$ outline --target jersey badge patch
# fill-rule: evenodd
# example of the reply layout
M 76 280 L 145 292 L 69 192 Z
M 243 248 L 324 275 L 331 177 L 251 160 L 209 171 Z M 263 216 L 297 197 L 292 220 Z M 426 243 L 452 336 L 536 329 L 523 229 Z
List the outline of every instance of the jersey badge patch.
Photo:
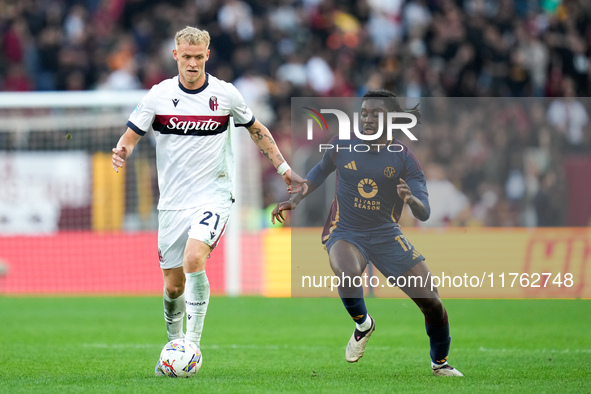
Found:
M 209 106 L 212 111 L 216 111 L 217 110 L 219 105 L 217 101 L 218 101 L 217 97 L 215 96 L 211 96 L 209 100 Z
M 390 166 L 386 166 L 384 170 L 384 174 L 387 178 L 391 178 L 395 175 L 396 171 L 394 167 Z

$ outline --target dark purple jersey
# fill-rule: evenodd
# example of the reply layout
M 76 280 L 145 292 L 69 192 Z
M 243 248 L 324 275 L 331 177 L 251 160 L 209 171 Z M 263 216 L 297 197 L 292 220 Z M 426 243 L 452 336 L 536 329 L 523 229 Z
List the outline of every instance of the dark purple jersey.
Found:
M 397 226 L 404 204 L 397 192 L 397 187 L 401 178 L 406 181 L 414 196 L 424 204 L 428 212 L 430 211 L 425 176 L 417 159 L 408 148 L 395 139 L 386 146 L 382 145 L 379 150 L 362 151 L 367 147 L 360 139 L 340 140 L 335 138 L 330 143 L 331 147 L 326 150 L 322 159 L 305 177 L 318 188 L 330 173 L 336 170 L 336 194 L 323 231 L 323 241 L 325 241 L 330 233 L 336 229 L 359 231 Z

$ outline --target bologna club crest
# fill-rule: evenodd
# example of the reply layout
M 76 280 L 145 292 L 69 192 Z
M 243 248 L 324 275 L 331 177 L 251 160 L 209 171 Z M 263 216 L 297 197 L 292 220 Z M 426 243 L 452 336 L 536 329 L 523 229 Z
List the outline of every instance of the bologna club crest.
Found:
M 218 109 L 218 105 L 217 98 L 216 96 L 211 96 L 209 100 L 209 106 L 212 111 L 216 111 Z

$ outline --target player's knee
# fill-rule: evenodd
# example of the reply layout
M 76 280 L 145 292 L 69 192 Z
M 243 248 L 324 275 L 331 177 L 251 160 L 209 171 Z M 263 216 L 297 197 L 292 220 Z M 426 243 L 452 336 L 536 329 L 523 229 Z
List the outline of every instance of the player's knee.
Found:
M 204 270 L 208 255 L 208 253 L 203 253 L 200 251 L 190 251 L 185 254 L 183 264 L 186 272 L 196 272 Z
M 444 309 L 443 304 L 440 298 L 424 298 L 420 304 L 420 308 L 426 318 L 432 320 L 437 320 L 442 318 L 444 314 Z
M 183 282 L 176 282 L 172 283 L 166 283 L 165 285 L 165 289 L 166 293 L 170 298 L 175 299 L 182 295 L 184 292 L 184 287 L 185 287 Z
M 346 278 L 353 278 L 362 275 L 365 267 L 361 268 L 359 264 L 345 263 L 331 259 L 330 264 L 332 269 L 335 275 L 341 279 Z
M 363 281 L 359 279 L 364 272 L 358 272 L 357 270 L 333 268 L 334 275 L 338 278 L 339 284 L 339 288 L 359 287 Z

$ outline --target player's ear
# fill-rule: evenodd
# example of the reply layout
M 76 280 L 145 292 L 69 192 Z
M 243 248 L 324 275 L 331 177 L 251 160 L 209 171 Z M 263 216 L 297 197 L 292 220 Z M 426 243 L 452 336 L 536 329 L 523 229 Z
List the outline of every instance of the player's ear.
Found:
M 210 50 L 208 48 L 207 52 L 205 61 L 206 59 L 206 62 L 209 58 L 210 54 Z
M 174 48 L 173 47 L 172 52 L 173 56 L 175 60 L 178 60 L 178 54 L 176 49 Z

